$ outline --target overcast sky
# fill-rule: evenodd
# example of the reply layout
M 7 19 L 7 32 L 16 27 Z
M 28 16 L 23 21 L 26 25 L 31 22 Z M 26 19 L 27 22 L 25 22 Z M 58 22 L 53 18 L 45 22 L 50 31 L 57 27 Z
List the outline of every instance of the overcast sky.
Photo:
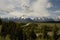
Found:
M 21 15 L 26 15 L 28 17 L 60 17 L 60 0 L 0 0 L 0 16 L 3 17 L 16 17 L 14 16 L 19 17 L 23 16 Z

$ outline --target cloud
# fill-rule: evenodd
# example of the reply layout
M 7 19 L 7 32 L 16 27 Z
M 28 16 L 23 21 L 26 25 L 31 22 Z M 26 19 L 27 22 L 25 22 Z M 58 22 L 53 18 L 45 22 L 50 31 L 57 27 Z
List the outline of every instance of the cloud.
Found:
M 34 0 L 33 2 L 29 2 L 32 0 L 0 0 L 0 12 L 1 10 L 0 14 L 1 12 L 5 12 L 3 14 L 4 16 L 8 15 L 10 17 L 11 16 L 15 16 L 19 17 L 23 15 L 27 15 L 29 17 L 30 16 L 41 17 L 46 16 L 44 17 L 50 16 L 50 14 L 47 9 L 48 8 L 50 8 L 52 6 L 50 2 L 47 0 Z M 6 12 L 7 14 L 5 14 Z
M 55 17 L 58 18 L 60 21 L 60 16 Z
M 60 10 L 57 10 L 53 13 L 60 13 Z
M 52 3 L 48 2 L 46 7 L 49 8 L 53 7 Z
M 23 15 L 24 15 L 24 13 L 16 11 L 12 11 L 14 12 L 10 12 L 9 15 L 13 15 L 14 16 L 19 17 Z
M 49 4 L 48 0 L 37 0 L 32 4 L 31 9 L 34 11 L 33 16 L 50 16 L 50 15 L 46 7 L 47 7 L 48 2 Z

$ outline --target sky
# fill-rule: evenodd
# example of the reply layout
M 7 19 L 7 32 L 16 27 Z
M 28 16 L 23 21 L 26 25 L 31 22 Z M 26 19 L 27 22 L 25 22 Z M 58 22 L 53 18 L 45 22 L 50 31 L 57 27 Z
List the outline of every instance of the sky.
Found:
M 4 18 L 9 17 L 22 17 L 20 16 L 25 15 L 27 17 L 60 17 L 60 0 L 0 0 L 0 16 Z

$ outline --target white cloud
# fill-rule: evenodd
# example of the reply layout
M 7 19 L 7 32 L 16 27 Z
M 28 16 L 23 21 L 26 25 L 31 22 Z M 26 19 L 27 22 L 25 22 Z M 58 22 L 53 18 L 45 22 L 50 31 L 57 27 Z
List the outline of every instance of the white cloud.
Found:
M 60 13 L 60 10 L 57 10 L 53 13 Z
M 60 20 L 60 16 L 55 17 Z
M 12 12 L 10 12 L 9 15 L 11 15 L 19 17 L 23 15 L 25 13 L 14 11 Z
M 5 15 L 13 15 L 14 16 L 20 17 L 21 15 L 27 15 L 27 16 L 36 16 L 36 17 L 44 16 L 47 17 L 47 16 L 50 16 L 50 13 L 48 12 L 47 7 L 49 8 L 51 5 L 50 2 L 48 2 L 48 0 L 37 0 L 36 1 L 32 3 L 32 5 L 29 4 L 30 0 L 0 0 L 0 10 L 3 10 L 3 13 L 4 11 L 8 11 L 9 13 Z M 17 7 L 22 9 L 20 10 L 18 12 Z M 48 6 L 47 5 L 48 5 Z M 15 9 L 16 8 L 16 9 Z M 22 10 L 22 11 L 21 11 Z
M 49 8 L 53 7 L 52 3 L 48 2 L 47 4 L 47 8 Z
M 48 2 L 48 0 L 38 0 L 32 4 L 32 9 L 34 10 L 34 14 L 37 16 L 50 16 L 50 15 L 47 9 L 46 10 L 46 6 Z

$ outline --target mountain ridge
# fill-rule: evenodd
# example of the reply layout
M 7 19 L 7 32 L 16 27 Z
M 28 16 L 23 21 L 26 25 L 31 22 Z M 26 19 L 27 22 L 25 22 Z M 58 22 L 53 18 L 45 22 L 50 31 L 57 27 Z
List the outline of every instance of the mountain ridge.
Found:
M 19 18 L 17 17 L 6 18 L 2 18 L 4 22 L 5 21 L 9 21 L 20 22 L 60 22 L 60 18 L 59 17 L 55 18 L 45 17 L 37 17 L 31 18 L 24 16 L 22 16 L 20 17 Z

